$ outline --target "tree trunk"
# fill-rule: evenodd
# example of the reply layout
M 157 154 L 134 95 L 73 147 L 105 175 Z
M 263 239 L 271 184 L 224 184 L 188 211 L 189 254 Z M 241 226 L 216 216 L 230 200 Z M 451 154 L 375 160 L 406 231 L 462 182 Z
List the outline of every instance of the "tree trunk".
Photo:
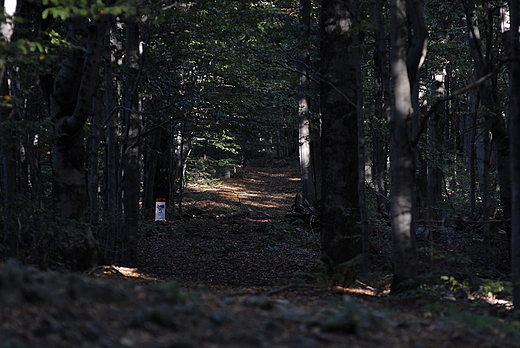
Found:
M 425 29 L 426 25 L 421 5 L 416 0 L 390 0 L 391 22 L 391 70 L 394 86 L 394 104 L 389 125 L 390 140 L 391 176 L 391 222 L 393 233 L 393 246 L 394 276 L 392 284 L 392 293 L 398 293 L 410 286 L 418 271 L 418 266 L 415 236 L 413 221 L 415 173 L 415 150 L 412 141 L 412 119 L 414 111 L 412 107 L 412 88 L 416 80 L 420 66 L 426 52 L 427 36 Z M 415 27 L 411 42 L 407 42 L 411 34 L 408 21 Z
M 115 109 L 119 93 L 117 91 L 117 82 L 114 77 L 112 65 L 116 63 L 114 56 L 111 49 L 106 50 L 105 67 L 106 109 L 106 137 L 105 160 L 105 209 L 107 222 L 105 234 L 105 248 L 104 252 L 105 258 L 110 264 L 116 263 L 116 240 L 118 240 L 121 232 L 121 195 L 119 194 L 120 180 L 121 182 L 117 126 L 118 113 Z M 112 33 L 113 27 L 105 37 L 105 44 L 111 48 L 120 46 L 120 42 L 116 41 Z
M 388 110 L 391 104 L 390 95 L 390 78 L 388 72 L 388 43 L 383 14 L 384 1 L 380 0 L 374 2 L 373 9 L 373 19 L 377 24 L 378 29 L 374 33 L 375 37 L 374 58 L 374 113 L 375 119 L 380 121 L 372 125 L 372 181 L 378 194 L 377 197 L 377 206 L 380 216 L 386 216 L 388 211 L 388 201 L 387 197 L 388 191 L 387 182 L 388 164 L 388 143 L 387 130 Z
M 148 145 L 149 147 L 146 156 L 145 168 L 144 173 L 144 189 L 143 206 L 146 210 L 151 211 L 155 207 L 154 203 L 155 194 L 155 187 L 156 177 L 158 165 L 158 159 L 161 148 L 162 129 L 158 126 L 148 137 Z
M 15 111 L 11 108 L 1 106 L 0 109 L 0 156 L 1 180 L 0 191 L 2 199 L 1 203 L 2 207 L 3 220 L 2 243 L 5 248 L 5 256 L 15 257 L 17 253 L 19 236 L 17 234 L 16 218 L 15 197 L 17 192 L 16 185 L 16 179 L 17 175 L 16 170 L 17 165 L 16 163 L 17 145 L 16 136 L 12 129 L 12 124 L 14 120 L 11 116 Z M 9 89 L 8 82 L 4 75 L 4 79 L 0 81 L 0 95 L 4 96 L 11 95 Z
M 361 87 L 357 96 L 357 128 L 358 144 L 358 193 L 359 211 L 361 222 L 361 226 L 362 262 L 362 272 L 364 276 L 368 276 L 370 269 L 370 229 L 365 190 L 366 174 L 366 152 L 365 129 L 364 125 L 365 119 L 363 111 L 364 100 L 365 96 Z M 354 51 L 353 54 L 355 62 L 356 72 L 356 86 L 363 86 L 364 82 L 364 73 L 361 62 L 361 57 L 358 51 Z M 360 6 L 354 6 L 351 10 L 353 17 L 353 23 L 355 27 L 359 27 L 360 10 Z M 364 32 L 356 32 L 353 36 L 353 43 L 355 47 L 362 47 Z
M 350 53 L 348 48 L 352 45 L 352 21 L 349 1 L 335 0 L 324 0 L 322 4 L 322 16 L 321 20 L 322 30 L 321 55 L 322 72 L 321 95 L 322 128 L 321 149 L 321 161 L 322 170 L 320 219 L 322 250 L 326 259 L 335 265 L 349 261 L 361 254 L 361 232 L 359 226 L 360 217 L 358 195 L 358 170 L 357 101 L 358 86 L 356 84 L 356 71 L 354 55 Z
M 505 121 L 500 110 L 497 92 L 497 77 L 495 76 L 479 86 L 479 99 L 486 112 L 484 115 L 485 119 L 485 127 L 493 134 L 493 143 L 496 144 L 497 166 L 500 190 L 500 195 L 503 214 L 505 221 L 511 218 L 511 178 L 509 165 L 510 161 L 509 146 L 509 139 L 505 125 Z M 484 76 L 495 69 L 496 63 L 494 48 L 492 41 L 494 28 L 493 23 L 494 9 L 489 2 L 485 3 L 488 21 L 487 25 L 488 29 L 488 41 L 485 50 L 483 50 L 479 29 L 474 20 L 475 14 L 475 0 L 465 0 L 463 3 L 466 14 L 470 48 L 470 53 L 474 61 L 477 78 Z M 509 226 L 505 225 L 506 233 L 510 232 Z
M 182 121 L 179 129 L 172 145 L 173 154 L 172 155 L 172 167 L 171 171 L 173 175 L 172 185 L 173 185 L 172 191 L 177 193 L 177 201 L 176 199 L 178 213 L 182 215 L 182 206 L 185 180 L 184 182 L 188 157 L 191 151 L 191 132 L 187 128 L 186 121 Z M 170 201 L 174 203 L 174 200 Z
M 99 221 L 99 203 L 98 199 L 99 187 L 99 159 L 100 137 L 101 129 L 100 118 L 102 114 L 102 108 L 100 103 L 95 103 L 95 110 L 91 118 L 91 124 L 92 124 L 90 136 L 88 143 L 89 150 L 88 163 L 89 161 L 88 170 L 88 181 L 89 211 L 89 222 L 95 231 L 97 229 L 97 225 Z
M 140 116 L 138 112 L 139 105 L 138 101 L 139 67 L 139 25 L 136 19 L 129 19 L 126 24 L 126 45 L 127 73 L 125 83 L 125 122 L 126 132 L 122 160 L 123 175 L 122 184 L 124 192 L 123 200 L 124 218 L 124 233 L 122 249 L 122 264 L 132 267 L 136 267 L 138 263 L 137 254 L 137 242 L 139 207 L 140 181 L 139 148 Z
M 443 182 L 441 165 L 443 161 L 445 108 L 442 106 L 432 115 L 429 128 L 428 151 L 430 152 L 427 171 L 427 204 L 428 210 L 427 214 L 430 219 L 437 219 L 441 216 L 440 207 L 442 200 L 442 194 Z M 445 73 L 437 74 L 433 84 L 432 91 L 437 99 L 445 97 L 445 87 L 444 89 Z
M 13 108 L 5 106 L 0 106 L 0 159 L 1 177 L 0 192 L 2 195 L 1 203 L 3 212 L 3 220 L 2 243 L 5 248 L 6 256 L 16 257 L 19 238 L 15 221 L 16 219 L 16 209 L 14 204 L 16 191 L 16 165 L 17 143 L 16 136 L 10 123 L 15 118 L 11 117 L 17 112 Z M 11 41 L 14 27 L 13 21 L 17 5 L 17 0 L 5 0 L 3 6 L 4 14 L 6 17 L 3 23 L 0 24 L 0 31 L 2 44 Z M 0 96 L 11 96 L 7 75 L 8 69 L 6 59 L 2 58 L 0 61 Z
M 106 18 L 102 16 L 97 20 L 91 23 L 86 17 L 74 17 L 70 19 L 68 38 L 71 43 L 82 47 L 86 45 L 86 52 L 78 50 L 64 62 L 55 78 L 52 92 L 50 96 L 50 114 L 54 127 L 55 140 L 52 145 L 53 190 L 54 205 L 57 216 L 64 225 L 62 232 L 62 245 L 65 260 L 73 269 L 83 269 L 97 262 L 98 255 L 96 246 L 90 228 L 81 227 L 76 222 L 85 222 L 85 216 L 87 204 L 87 194 L 85 172 L 85 163 L 86 159 L 83 128 L 92 111 L 92 98 L 97 85 L 98 71 L 103 38 L 106 25 Z
M 511 229 L 512 233 L 511 254 L 513 297 L 513 303 L 516 312 L 520 309 L 520 175 L 520 136 L 520 98 L 518 98 L 518 91 L 520 91 L 520 39 L 519 31 L 520 27 L 520 0 L 509 0 L 510 18 L 510 54 L 512 59 L 510 61 L 510 87 L 509 134 L 510 142 L 512 190 L 512 212 Z
M 310 109 L 309 90 L 308 86 L 309 82 L 308 76 L 310 72 L 309 66 L 310 62 L 309 53 L 310 22 L 311 4 L 311 0 L 301 0 L 299 16 L 300 20 L 300 54 L 299 63 L 300 79 L 298 89 L 298 106 L 299 154 L 303 205 L 315 206 L 317 201 L 315 186 L 314 169 L 311 144 L 311 133 L 312 127 L 309 115 Z

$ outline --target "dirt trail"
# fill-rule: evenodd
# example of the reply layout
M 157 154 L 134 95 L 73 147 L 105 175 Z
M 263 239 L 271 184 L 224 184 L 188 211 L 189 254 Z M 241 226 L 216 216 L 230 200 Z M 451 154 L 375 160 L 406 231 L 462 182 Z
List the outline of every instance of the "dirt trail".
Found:
M 163 223 L 143 223 L 140 238 L 140 269 L 107 266 L 94 269 L 88 274 L 66 274 L 41 271 L 12 262 L 0 266 L 0 348 L 76 348 L 146 347 L 157 348 L 273 348 L 408 347 L 412 348 L 445 347 L 518 347 L 518 325 L 490 315 L 476 316 L 462 311 L 449 316 L 449 307 L 480 308 L 471 303 L 455 301 L 449 303 L 379 297 L 368 289 L 332 287 L 302 282 L 309 279 L 299 273 L 310 271 L 320 254 L 313 232 L 283 218 L 284 213 L 290 208 L 298 182 L 294 167 L 246 168 L 240 177 L 203 186 L 189 186 L 185 208 L 188 216 Z M 298 227 L 303 228 L 297 233 L 291 232 Z
M 187 188 L 183 208 L 186 213 L 184 218 L 170 221 L 153 223 L 144 228 L 140 242 L 140 270 L 162 279 L 173 278 L 185 282 L 227 286 L 271 286 L 288 282 L 299 273 L 311 271 L 320 255 L 315 236 L 311 231 L 304 231 L 303 226 L 298 234 L 294 233 L 296 222 L 284 219 L 284 214 L 290 209 L 295 197 L 298 184 L 297 172 L 294 167 L 283 166 L 279 167 L 247 167 L 241 170 L 237 178 L 215 181 L 205 185 L 192 185 Z

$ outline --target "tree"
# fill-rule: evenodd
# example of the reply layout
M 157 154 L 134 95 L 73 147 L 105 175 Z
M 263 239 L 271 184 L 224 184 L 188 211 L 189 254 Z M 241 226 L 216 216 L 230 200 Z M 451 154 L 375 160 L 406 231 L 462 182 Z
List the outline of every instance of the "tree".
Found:
M 12 130 L 13 125 L 8 122 L 13 119 L 16 112 L 9 105 L 5 99 L 0 106 L 0 155 L 1 181 L 2 203 L 4 207 L 4 224 L 2 234 L 2 240 L 7 249 L 7 253 L 12 256 L 16 255 L 17 243 L 18 236 L 16 235 L 15 218 L 15 214 L 16 174 L 16 160 L 18 150 L 17 148 L 16 133 Z M 17 0 L 6 0 L 4 3 L 4 20 L 0 25 L 0 31 L 2 44 L 6 45 L 11 39 L 13 35 L 13 23 L 17 5 Z M 5 96 L 11 96 L 7 74 L 8 70 L 7 60 L 3 57 L 0 62 L 0 95 Z
M 127 69 L 125 83 L 125 99 L 124 103 L 125 109 L 124 115 L 125 131 L 122 153 L 122 167 L 123 173 L 122 182 L 124 193 L 123 199 L 124 205 L 124 234 L 122 237 L 122 252 L 121 263 L 133 267 L 137 266 L 137 240 L 141 177 L 140 176 L 140 150 L 140 121 L 138 92 L 139 82 L 139 63 L 140 59 L 139 55 L 139 23 L 135 17 L 130 17 L 126 22 L 126 61 Z
M 322 248 L 324 255 L 334 266 L 353 259 L 361 254 L 361 237 L 358 195 L 358 164 L 357 109 L 356 58 L 348 51 L 353 43 L 353 21 L 351 9 L 357 2 L 338 0 L 324 0 L 322 4 L 321 24 L 322 36 L 320 45 L 321 73 L 321 93 L 320 97 L 322 129 L 321 135 L 322 199 L 320 209 L 320 223 Z
M 313 162 L 311 136 L 312 128 L 310 113 L 309 78 L 310 70 L 310 49 L 309 44 L 311 20 L 311 0 L 300 0 L 299 22 L 300 26 L 300 49 L 298 69 L 300 72 L 300 80 L 298 88 L 298 106 L 299 154 L 301 178 L 303 206 L 308 205 L 314 208 L 318 200 L 315 187 L 315 167 Z
M 412 119 L 414 112 L 412 105 L 412 95 L 420 67 L 425 57 L 427 41 L 427 33 L 424 15 L 421 4 L 414 0 L 391 0 L 390 4 L 391 20 L 391 71 L 394 88 L 394 103 L 389 125 L 390 141 L 390 153 L 391 163 L 390 167 L 391 193 L 391 222 L 393 234 L 393 248 L 394 276 L 392 284 L 392 292 L 397 293 L 402 291 L 404 287 L 409 286 L 408 282 L 414 279 L 418 271 L 418 264 L 413 220 L 415 175 L 415 151 L 413 142 Z M 413 27 L 413 35 L 409 26 L 409 20 Z
M 484 235 L 485 261 L 487 266 L 490 262 L 490 234 L 488 221 L 491 217 L 490 194 L 491 182 L 490 182 L 492 143 L 496 144 L 497 167 L 502 208 L 504 219 L 509 220 L 511 216 L 511 181 L 509 164 L 509 139 L 500 105 L 497 84 L 497 78 L 496 74 L 491 78 L 487 80 L 479 86 L 478 98 L 482 111 L 484 120 L 483 135 L 483 158 L 484 166 L 483 170 L 482 191 L 483 200 L 482 205 L 482 219 L 484 223 Z M 495 8 L 491 2 L 484 2 L 485 16 L 484 27 L 487 28 L 486 45 L 484 46 L 475 12 L 476 4 L 474 0 L 465 0 L 463 3 L 467 18 L 467 28 L 470 47 L 470 52 L 474 62 L 477 78 L 481 78 L 496 69 L 498 62 L 497 56 L 499 52 L 494 48 L 500 45 L 493 45 L 495 25 L 493 21 Z M 510 228 L 505 226 L 508 233 Z M 489 136 L 491 132 L 493 139 Z
M 520 1 L 516 0 L 509 0 L 510 20 L 510 77 L 509 81 L 510 99 L 510 104 L 508 124 L 510 143 L 512 190 L 512 204 L 511 227 L 512 232 L 511 253 L 512 282 L 513 288 L 513 302 L 516 312 L 520 307 L 520 178 L 518 174 L 520 171 L 520 137 L 517 135 L 520 134 L 520 99 L 517 94 L 520 89 L 520 37 L 519 33 L 520 25 Z
M 85 171 L 85 149 L 83 127 L 93 111 L 92 106 L 92 100 L 98 81 L 98 69 L 101 57 L 102 44 L 108 19 L 106 15 L 100 15 L 97 19 L 91 20 L 84 16 L 74 16 L 69 19 L 69 23 L 67 40 L 75 48 L 65 60 L 57 74 L 53 80 L 49 103 L 50 117 L 54 125 L 55 140 L 52 146 L 53 192 L 55 213 L 64 224 L 65 228 L 64 232 L 70 234 L 63 243 L 65 258 L 71 263 L 71 267 L 80 269 L 90 266 L 97 261 L 97 248 L 93 237 L 89 228 L 84 228 L 83 233 L 77 234 L 77 222 L 86 222 L 85 217 L 87 205 Z

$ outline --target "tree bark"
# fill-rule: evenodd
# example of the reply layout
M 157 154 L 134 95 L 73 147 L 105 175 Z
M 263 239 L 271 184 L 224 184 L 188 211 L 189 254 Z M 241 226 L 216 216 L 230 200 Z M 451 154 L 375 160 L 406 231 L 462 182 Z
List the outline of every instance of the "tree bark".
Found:
M 500 109 L 497 93 L 497 77 L 495 76 L 482 83 L 479 87 L 479 100 L 485 111 L 484 115 L 486 132 L 491 132 L 493 136 L 493 143 L 496 144 L 497 166 L 500 190 L 500 195 L 504 220 L 509 220 L 511 216 L 511 178 L 509 165 L 510 161 L 510 155 L 509 138 L 502 113 Z M 463 4 L 465 8 L 470 48 L 470 53 L 474 61 L 477 78 L 484 76 L 494 70 L 497 63 L 495 57 L 494 46 L 492 42 L 494 28 L 493 23 L 494 10 L 489 2 L 485 2 L 486 13 L 488 21 L 487 25 L 488 31 L 488 41 L 484 51 L 480 38 L 481 35 L 474 19 L 475 15 L 475 0 L 464 0 Z M 506 225 L 506 232 L 510 234 L 510 228 Z M 484 206 L 483 211 L 489 210 L 487 206 Z M 488 218 L 490 214 L 484 214 L 484 218 Z M 490 193 L 484 192 L 485 197 Z M 489 184 L 484 183 L 483 187 Z
M 509 0 L 510 20 L 510 54 L 511 58 L 510 63 L 510 92 L 509 129 L 511 163 L 510 167 L 511 171 L 512 185 L 512 211 L 511 230 L 512 234 L 511 251 L 512 278 L 513 294 L 513 304 L 516 312 L 520 309 L 520 175 L 520 136 L 520 99 L 517 92 L 520 91 L 520 37 L 519 33 L 520 25 L 520 0 Z
M 86 158 L 83 128 L 92 111 L 92 98 L 97 85 L 98 72 L 103 38 L 106 26 L 106 17 L 102 16 L 97 20 L 91 23 L 86 17 L 74 17 L 69 20 L 68 40 L 73 44 L 82 47 L 86 47 L 86 52 L 80 49 L 76 50 L 73 55 L 66 59 L 54 80 L 53 88 L 50 98 L 50 114 L 54 127 L 55 140 L 52 145 L 53 190 L 54 206 L 57 216 L 64 225 L 62 245 L 64 253 L 64 257 L 71 267 L 75 269 L 83 269 L 97 262 L 98 254 L 94 239 L 89 228 L 84 227 L 82 232 L 77 231 L 80 227 L 76 222 L 86 222 L 85 217 L 87 202 L 87 194 L 85 172 L 85 162 Z
M 426 52 L 427 34 L 424 30 L 426 26 L 421 4 L 414 0 L 390 0 L 391 22 L 391 70 L 394 87 L 394 103 L 389 126 L 390 139 L 391 177 L 391 222 L 393 234 L 393 246 L 394 276 L 392 284 L 392 293 L 399 293 L 407 287 L 412 286 L 418 271 L 418 265 L 415 236 L 413 221 L 415 174 L 415 147 L 412 141 L 412 120 L 414 111 L 412 107 L 412 91 L 423 59 Z M 408 41 L 411 34 L 408 21 L 412 22 L 414 29 L 411 43 Z
M 361 254 L 361 231 L 359 227 L 360 217 L 358 195 L 358 174 L 357 97 L 356 71 L 354 55 L 349 53 L 348 49 L 352 44 L 352 21 L 349 1 L 337 0 L 325 0 L 322 4 L 322 14 L 321 71 L 322 75 L 321 92 L 322 132 L 321 145 L 321 164 L 322 170 L 320 220 L 322 249 L 325 259 L 336 265 L 349 261 Z
M 151 210 L 155 207 L 154 202 L 155 204 L 154 198 L 158 198 L 155 195 L 155 187 L 156 177 L 158 165 L 158 159 L 161 148 L 162 129 L 158 126 L 148 137 L 148 150 L 146 156 L 145 168 L 144 173 L 144 188 L 143 207 L 147 210 Z
M 117 49 L 121 49 L 121 43 L 115 39 L 115 35 L 113 35 L 113 23 L 105 36 L 105 45 L 110 48 L 105 52 L 105 66 L 106 120 L 105 174 L 104 172 L 105 184 L 105 209 L 107 222 L 106 226 L 104 251 L 105 259 L 111 264 L 116 264 L 116 242 L 121 232 L 121 212 L 122 214 L 120 188 L 121 177 L 120 158 L 118 142 L 117 122 L 119 118 L 119 114 L 116 108 L 118 96 L 118 83 L 114 76 L 113 69 L 113 65 L 117 63 L 113 52 Z
M 445 109 L 441 106 L 437 111 L 433 113 L 428 131 L 429 135 L 428 142 L 429 159 L 427 169 L 427 200 L 426 205 L 428 218 L 435 220 L 439 218 L 440 206 L 442 200 L 443 176 L 441 165 L 443 159 L 444 137 L 444 131 Z M 444 80 L 445 82 L 445 73 L 439 73 L 433 82 L 432 91 L 436 98 L 443 98 L 445 95 Z
M 380 121 L 372 125 L 372 167 L 371 169 L 372 181 L 378 193 L 377 198 L 377 206 L 381 216 L 386 216 L 388 211 L 388 201 L 387 197 L 388 193 L 387 181 L 388 169 L 388 143 L 387 130 L 388 110 L 391 104 L 390 89 L 390 79 L 388 71 L 388 41 L 385 29 L 385 25 L 383 13 L 384 1 L 380 0 L 374 2 L 372 14 L 374 20 L 377 24 L 377 29 L 374 34 L 375 36 L 374 55 L 374 113 L 375 119 Z
M 16 219 L 15 196 L 17 192 L 16 185 L 16 159 L 18 151 L 18 143 L 16 136 L 9 122 L 14 121 L 13 115 L 17 113 L 12 107 L 0 106 L 0 166 L 1 170 L 0 175 L 0 192 L 2 196 L 1 202 L 3 210 L 3 224 L 2 239 L 6 254 L 5 256 L 16 256 L 20 237 L 17 232 Z M 6 17 L 4 22 L 0 24 L 0 31 L 2 44 L 11 41 L 13 34 L 14 26 L 13 22 L 17 4 L 17 0 L 5 0 L 3 6 L 4 14 Z M 7 76 L 8 68 L 6 58 L 0 58 L 0 96 L 11 96 Z
M 298 105 L 299 153 L 303 206 L 308 205 L 315 208 L 317 200 L 315 187 L 314 168 L 312 155 L 311 132 L 312 131 L 311 120 L 309 116 L 310 110 L 310 100 L 308 87 L 309 81 L 308 76 L 310 72 L 309 66 L 310 62 L 310 49 L 308 41 L 310 37 L 310 24 L 311 4 L 311 0 L 300 0 L 300 7 L 299 17 L 300 29 L 300 52 L 299 63 L 300 79 L 298 89 Z
M 123 198 L 124 220 L 124 233 L 122 249 L 122 264 L 132 267 L 138 266 L 137 249 L 138 219 L 139 213 L 140 176 L 139 147 L 140 117 L 138 111 L 139 105 L 138 101 L 139 67 L 139 25 L 136 19 L 132 18 L 126 22 L 126 46 L 127 72 L 125 84 L 125 119 L 126 133 L 122 159 L 123 174 L 122 183 L 124 194 Z

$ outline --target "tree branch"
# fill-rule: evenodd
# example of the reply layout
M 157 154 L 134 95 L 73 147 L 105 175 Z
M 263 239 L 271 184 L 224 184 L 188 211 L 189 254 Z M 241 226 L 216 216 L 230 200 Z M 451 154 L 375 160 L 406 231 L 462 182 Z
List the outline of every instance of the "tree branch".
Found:
M 477 87 L 498 73 L 500 69 L 502 64 L 498 64 L 493 71 L 483 76 L 477 80 L 467 85 L 448 96 L 436 99 L 435 103 L 433 105 L 426 114 L 421 120 L 419 128 L 412 140 L 412 146 L 416 146 L 419 141 L 421 135 L 426 129 L 429 118 L 436 112 L 440 105 L 447 101 L 451 100 L 464 93 L 472 89 Z

